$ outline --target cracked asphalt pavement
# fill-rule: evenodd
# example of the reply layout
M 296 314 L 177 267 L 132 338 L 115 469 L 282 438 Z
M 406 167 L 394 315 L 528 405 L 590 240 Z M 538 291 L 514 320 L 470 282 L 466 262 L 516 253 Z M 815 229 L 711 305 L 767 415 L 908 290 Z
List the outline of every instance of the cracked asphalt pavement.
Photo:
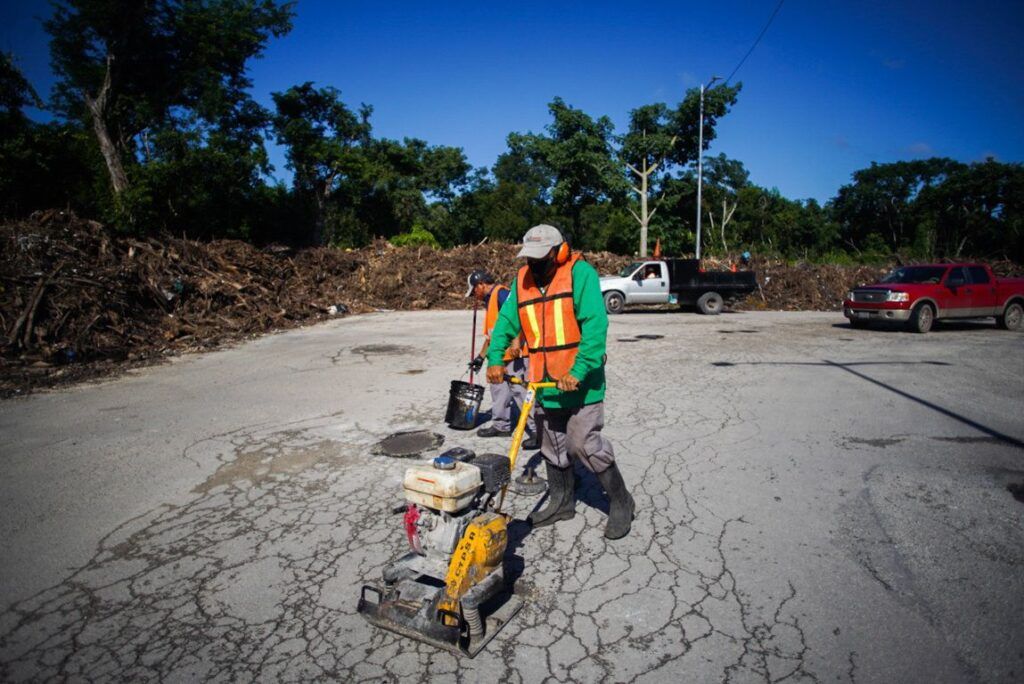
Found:
M 450 383 L 468 360 L 469 312 L 414 312 L 356 316 L 260 339 L 226 351 L 184 357 L 113 380 L 0 403 L 0 681 L 298 681 L 325 680 L 564 682 L 775 682 L 1011 682 L 1024 680 L 1024 509 L 1011 492 L 1024 476 L 1024 336 L 973 323 L 941 326 L 928 335 L 852 330 L 834 313 L 738 313 L 712 317 L 660 312 L 627 313 L 610 320 L 606 430 L 639 508 L 631 536 L 613 543 L 603 538 L 606 501 L 595 479 L 582 473 L 576 519 L 519 536 L 511 549 L 522 570 L 515 587 L 526 606 L 481 655 L 469 661 L 373 628 L 355 613 L 359 588 L 406 548 L 400 517 L 393 514 L 407 461 L 372 454 L 373 444 L 398 430 L 429 429 L 478 452 L 503 452 L 508 444 L 449 429 L 441 423 Z M 541 499 L 511 495 L 512 513 L 522 519 Z

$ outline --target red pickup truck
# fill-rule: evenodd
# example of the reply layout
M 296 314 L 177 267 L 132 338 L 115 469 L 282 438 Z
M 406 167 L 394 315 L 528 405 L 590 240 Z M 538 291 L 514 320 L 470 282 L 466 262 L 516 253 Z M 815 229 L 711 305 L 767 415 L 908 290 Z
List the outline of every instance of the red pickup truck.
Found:
M 905 266 L 895 269 L 877 284 L 859 287 L 848 293 L 843 303 L 843 312 L 853 328 L 865 327 L 872 322 L 903 322 L 911 332 L 927 333 L 936 320 L 963 318 L 994 317 L 1000 328 L 1019 331 L 1024 325 L 1024 278 L 996 278 L 987 265 L 970 263 L 957 264 L 928 264 Z

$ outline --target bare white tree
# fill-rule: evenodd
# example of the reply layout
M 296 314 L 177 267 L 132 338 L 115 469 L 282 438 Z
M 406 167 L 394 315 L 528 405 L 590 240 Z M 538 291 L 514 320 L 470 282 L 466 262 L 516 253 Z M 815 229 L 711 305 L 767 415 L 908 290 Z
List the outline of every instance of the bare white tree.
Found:
M 640 224 L 640 257 L 647 257 L 648 233 L 649 224 L 659 206 L 649 210 L 650 177 L 664 161 L 664 157 L 650 165 L 645 155 L 641 163 L 641 170 L 626 162 L 627 168 L 639 178 L 639 187 L 631 184 L 631 188 L 640 198 L 640 211 L 638 215 L 632 208 L 628 209 L 632 215 Z M 678 137 L 674 136 L 671 140 L 669 147 L 673 147 Z M 642 134 L 646 140 L 646 131 Z

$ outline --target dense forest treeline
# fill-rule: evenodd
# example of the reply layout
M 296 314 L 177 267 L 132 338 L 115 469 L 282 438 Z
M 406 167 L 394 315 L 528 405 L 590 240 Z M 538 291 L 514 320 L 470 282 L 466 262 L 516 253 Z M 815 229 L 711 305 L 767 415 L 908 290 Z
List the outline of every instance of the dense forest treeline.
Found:
M 638 251 L 642 221 L 649 224 L 648 241 L 676 254 L 692 251 L 694 245 L 699 92 L 691 88 L 677 104 L 642 103 L 630 112 L 626 130 L 617 132 L 608 116 L 593 116 L 557 98 L 549 104 L 550 122 L 542 132 L 509 133 L 506 150 L 491 168 L 472 168 L 461 149 L 410 138 L 394 140 L 374 135 L 372 106 L 347 104 L 335 88 L 302 81 L 272 96 L 272 110 L 253 100 L 246 66 L 274 39 L 290 31 L 294 5 L 270 0 L 148 0 L 64 0 L 46 23 L 57 85 L 45 104 L 20 72 L 13 54 L 0 58 L 0 215 L 10 220 L 44 208 L 66 208 L 136 234 L 168 232 L 200 238 L 233 237 L 259 242 L 363 246 L 378 235 L 400 244 L 457 245 L 484 240 L 517 241 L 527 226 L 546 221 L 562 227 L 577 247 L 628 254 Z M 742 162 L 720 154 L 704 156 L 703 249 L 710 253 L 742 250 L 821 260 L 926 259 L 968 255 L 1024 261 L 1024 166 L 990 160 L 969 164 L 943 158 L 880 164 L 856 172 L 828 203 L 791 199 L 752 183 Z M 712 87 L 705 95 L 704 147 L 714 141 L 717 123 L 740 103 L 741 85 Z M 290 187 L 271 183 L 267 144 L 280 144 L 294 178 Z M 46 123 L 32 121 L 25 111 L 45 107 L 54 117 Z

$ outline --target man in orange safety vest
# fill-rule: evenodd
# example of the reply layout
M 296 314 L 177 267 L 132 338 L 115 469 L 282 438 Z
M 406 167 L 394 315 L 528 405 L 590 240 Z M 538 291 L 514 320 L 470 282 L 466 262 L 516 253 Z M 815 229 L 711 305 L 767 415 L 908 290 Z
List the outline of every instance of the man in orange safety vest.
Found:
M 471 365 L 476 372 L 481 369 L 490 345 L 490 336 L 499 314 L 500 309 L 508 297 L 509 288 L 502 284 L 496 284 L 494 276 L 483 270 L 476 270 L 469 275 L 467 297 L 471 296 L 484 303 L 485 311 L 482 329 L 484 340 L 483 346 Z M 526 393 L 524 385 L 502 382 L 489 385 L 492 399 L 491 425 L 480 428 L 477 433 L 480 437 L 509 437 L 512 431 L 512 405 L 517 406 L 521 411 Z M 513 340 L 504 351 L 503 359 L 506 375 L 525 380 L 528 367 L 527 351 L 522 347 L 522 337 Z M 540 446 L 533 415 L 528 417 L 526 431 L 527 435 L 522 444 L 523 449 L 536 449 Z
M 549 484 L 548 506 L 529 515 L 534 528 L 575 517 L 574 458 L 595 474 L 610 499 L 605 537 L 616 540 L 629 534 L 636 507 L 617 466 L 612 444 L 604 434 L 605 363 L 608 320 L 596 270 L 570 249 L 557 227 L 541 224 L 526 232 L 519 255 L 528 261 L 519 271 L 491 334 L 487 378 L 490 383 L 501 383 L 504 371 L 500 349 L 522 335 L 530 352 L 529 381 L 556 381 L 557 387 L 538 391 L 538 425 Z

